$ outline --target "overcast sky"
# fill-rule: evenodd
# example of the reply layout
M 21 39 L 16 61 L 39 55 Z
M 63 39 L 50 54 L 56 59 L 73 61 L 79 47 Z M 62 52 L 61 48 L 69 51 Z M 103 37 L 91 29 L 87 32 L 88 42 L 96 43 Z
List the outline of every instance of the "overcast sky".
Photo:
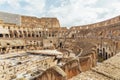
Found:
M 93 23 L 105 20 L 116 16 L 120 15 L 120 0 L 0 0 L 0 11 L 2 11 L 14 13 L 18 14 L 34 16 L 39 17 L 57 17 L 59 19 L 61 26 L 65 27 L 69 27 L 77 25 L 81 25 Z

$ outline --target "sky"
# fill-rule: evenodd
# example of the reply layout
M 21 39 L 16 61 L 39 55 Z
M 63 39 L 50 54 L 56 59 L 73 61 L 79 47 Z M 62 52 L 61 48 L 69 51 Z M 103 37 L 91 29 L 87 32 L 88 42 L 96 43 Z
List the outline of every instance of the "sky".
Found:
M 57 17 L 59 20 L 62 27 L 67 27 L 83 25 L 89 24 L 106 20 L 107 19 L 120 15 L 120 0 L 0 0 L 0 11 L 2 11 L 12 13 L 26 15 L 30 16 L 43 17 Z

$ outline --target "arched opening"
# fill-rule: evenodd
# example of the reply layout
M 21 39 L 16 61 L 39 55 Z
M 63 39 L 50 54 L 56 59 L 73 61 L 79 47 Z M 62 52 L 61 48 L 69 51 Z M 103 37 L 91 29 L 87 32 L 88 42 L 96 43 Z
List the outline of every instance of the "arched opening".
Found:
M 51 34 L 49 34 L 49 37 L 51 37 Z
M 76 37 L 74 36 L 76 35 L 72 34 L 72 38 Z
M 15 47 L 18 49 L 20 49 L 20 46 Z
M 103 48 L 103 54 L 105 54 L 105 48 Z
M 28 33 L 28 37 L 31 37 L 30 33 L 29 35 Z
M 105 59 L 108 59 L 108 56 L 106 51 L 105 55 Z
M 15 38 L 18 38 L 18 34 L 17 31 L 14 31 L 14 34 Z
M 9 29 L 10 34 L 10 38 L 13 38 L 14 36 L 12 31 L 10 30 Z
M 39 37 L 39 35 L 36 35 L 36 37 Z
M 21 49 L 24 49 L 24 46 L 21 46 Z
M 5 37 L 8 38 L 9 36 L 9 34 L 5 34 Z
M 108 57 L 109 58 L 112 56 L 109 54 Z
M 39 32 L 40 37 L 42 37 L 41 32 Z
M 62 42 L 60 42 L 60 48 L 62 48 Z
M 13 46 L 12 49 L 15 49 L 15 46 Z
M 3 34 L 0 34 L 0 37 L 3 37 Z
M 19 31 L 19 37 L 23 37 L 22 31 Z
M 23 31 L 24 35 L 24 37 L 27 37 L 27 32 L 25 31 Z
M 31 37 L 31 34 L 29 30 L 28 33 L 28 37 Z
M 6 51 L 6 48 L 4 46 L 2 49 L 2 53 L 3 55 Z
M 52 37 L 54 37 L 54 33 L 52 33 Z
M 35 33 L 33 31 L 32 33 L 32 37 L 35 37 Z

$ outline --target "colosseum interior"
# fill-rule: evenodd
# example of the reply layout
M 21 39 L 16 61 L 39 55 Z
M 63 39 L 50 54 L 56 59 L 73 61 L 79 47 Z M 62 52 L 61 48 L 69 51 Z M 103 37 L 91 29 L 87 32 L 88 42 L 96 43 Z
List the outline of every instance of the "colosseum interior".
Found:
M 9 13 L 4 12 L 0 12 L 0 80 L 120 80 L 120 39 L 120 16 L 115 17 L 111 19 L 96 23 L 92 24 L 85 25 L 79 26 L 74 26 L 69 29 L 66 28 L 68 27 L 61 27 L 58 19 L 56 18 L 52 18 L 46 17 L 40 18 L 31 16 L 27 16 Z

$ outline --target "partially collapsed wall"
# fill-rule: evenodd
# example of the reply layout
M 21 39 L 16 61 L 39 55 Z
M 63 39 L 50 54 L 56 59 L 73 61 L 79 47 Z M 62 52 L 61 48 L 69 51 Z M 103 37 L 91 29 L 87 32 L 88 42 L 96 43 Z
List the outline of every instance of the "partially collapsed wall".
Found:
M 60 27 L 60 24 L 57 18 L 40 18 L 29 16 L 25 16 L 14 14 L 0 12 L 0 54 L 13 53 L 13 52 L 26 51 L 33 50 L 52 49 L 56 49 L 61 51 L 61 53 L 63 49 L 63 52 L 64 56 L 55 57 L 55 60 L 58 60 L 57 64 L 58 65 L 53 67 L 49 68 L 41 74 L 35 79 L 40 80 L 66 80 L 71 78 L 82 72 L 90 70 L 91 68 L 96 66 L 96 62 L 105 60 L 115 55 L 119 52 L 120 48 L 120 39 L 119 41 L 120 34 L 119 29 L 120 31 L 120 16 L 101 22 L 93 24 L 81 26 L 76 26 L 72 27 L 69 29 L 62 27 Z M 91 73 L 96 74 L 93 71 L 89 73 Z

